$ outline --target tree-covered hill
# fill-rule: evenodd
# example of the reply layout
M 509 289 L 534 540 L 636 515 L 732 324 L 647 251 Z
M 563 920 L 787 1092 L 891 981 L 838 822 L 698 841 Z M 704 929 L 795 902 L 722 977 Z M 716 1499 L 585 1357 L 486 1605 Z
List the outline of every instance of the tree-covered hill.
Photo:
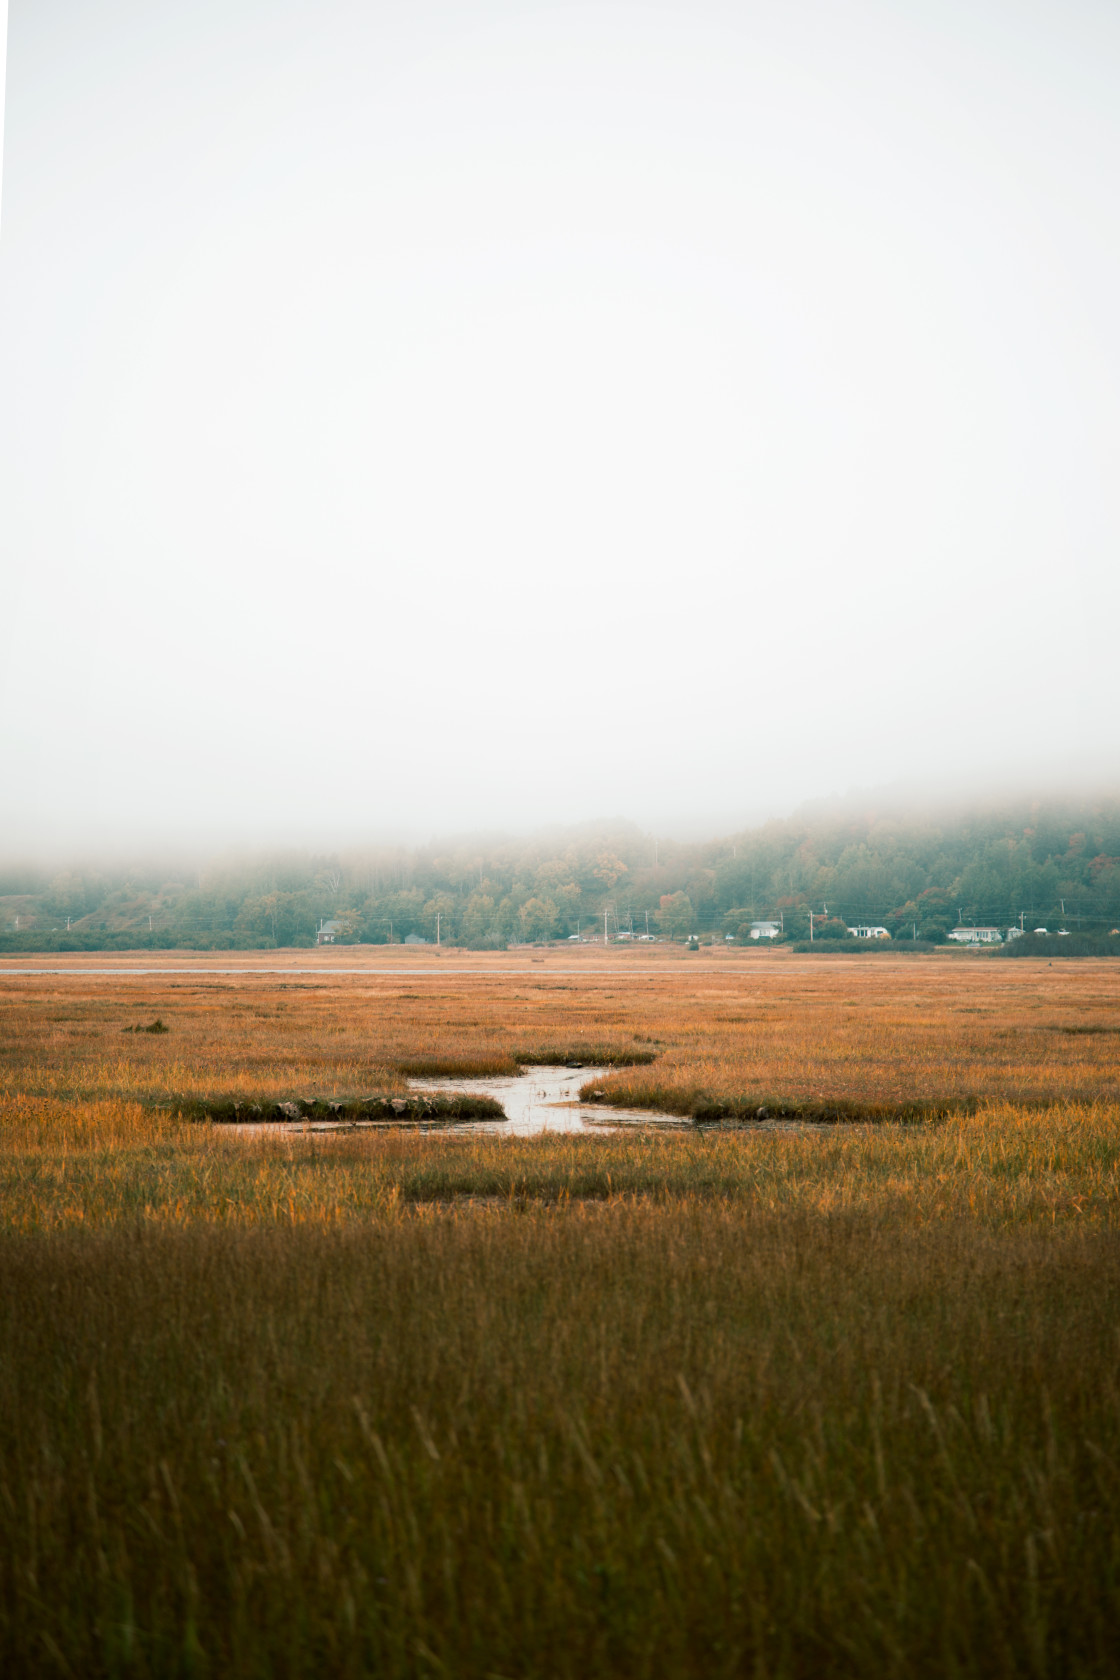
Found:
M 844 924 L 872 921 L 904 936 L 938 940 L 958 921 L 1107 933 L 1120 922 L 1120 800 L 1037 802 L 967 810 L 939 817 L 821 808 L 705 843 L 664 842 L 622 821 L 546 831 L 524 838 L 461 838 L 414 849 L 376 847 L 327 855 L 291 852 L 219 859 L 187 873 L 155 864 L 53 873 L 29 868 L 0 870 L 0 951 L 310 946 L 326 921 L 340 942 L 379 943 L 421 937 L 478 949 L 584 934 L 629 931 L 681 938 L 693 933 L 742 935 L 753 918 L 780 917 L 791 939 L 807 931 L 809 909 L 827 920 L 823 931 L 843 933 Z

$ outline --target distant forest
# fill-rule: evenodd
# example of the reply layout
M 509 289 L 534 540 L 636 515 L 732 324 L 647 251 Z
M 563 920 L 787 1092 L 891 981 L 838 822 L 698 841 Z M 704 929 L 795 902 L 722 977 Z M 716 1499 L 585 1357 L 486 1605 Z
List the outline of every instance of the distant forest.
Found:
M 1120 799 L 1082 803 L 1041 802 L 973 809 L 938 818 L 818 809 L 705 843 L 665 842 L 621 821 L 548 831 L 526 838 L 465 838 L 418 848 L 374 847 L 329 854 L 289 853 L 217 858 L 188 874 L 148 864 L 99 870 L 0 869 L 0 950 L 251 949 L 310 946 L 327 923 L 337 943 L 376 944 L 417 939 L 480 950 L 580 936 L 650 933 L 663 938 L 747 938 L 752 919 L 779 918 L 790 941 L 805 939 L 812 909 L 817 937 L 846 937 L 846 927 L 864 921 L 886 926 L 895 937 L 940 943 L 956 923 L 1018 925 L 1101 935 L 1120 924 Z

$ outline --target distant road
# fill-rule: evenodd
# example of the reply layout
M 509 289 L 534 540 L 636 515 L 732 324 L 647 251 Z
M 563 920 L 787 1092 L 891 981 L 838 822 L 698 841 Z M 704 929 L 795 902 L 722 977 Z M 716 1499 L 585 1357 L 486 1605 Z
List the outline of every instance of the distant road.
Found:
M 445 947 L 358 949 L 322 947 L 315 951 L 173 952 L 49 952 L 0 954 L 0 974 L 190 974 L 194 973 L 327 975 L 394 974 L 424 975 L 550 972 L 570 975 L 592 972 L 672 972 L 687 967 L 747 967 L 790 957 L 788 952 L 712 946 L 691 953 L 678 944 L 655 947 L 624 944 L 596 947 L 588 942 L 577 950 L 562 945 L 480 953 Z
M 5 975 L 21 976 L 144 975 L 180 974 L 189 975 L 286 975 L 328 977 L 336 975 L 357 976 L 426 976 L 443 979 L 460 974 L 488 974 L 536 976 L 535 968 L 500 966 L 487 967 L 457 966 L 442 969 L 403 967 L 293 967 L 271 968 L 248 966 L 234 968 L 194 965 L 152 967 L 148 966 L 10 967 L 0 962 L 0 979 Z M 634 974 L 653 977 L 664 974 L 664 968 L 638 969 L 628 968 L 609 971 L 617 975 Z M 604 971 L 548 965 L 546 972 L 554 974 L 577 975 Z
M 460 975 L 543 979 L 552 976 L 621 980 L 627 977 L 672 980 L 697 970 L 713 975 L 756 977 L 790 968 L 818 972 L 841 965 L 874 974 L 884 965 L 955 965 L 962 959 L 979 955 L 967 949 L 907 956 L 903 953 L 829 953 L 826 959 L 782 949 L 706 947 L 691 953 L 680 946 L 662 946 L 658 951 L 585 946 L 580 955 L 558 948 L 528 959 L 520 953 L 496 952 L 489 956 L 434 950 L 410 961 L 339 962 L 334 951 L 314 960 L 260 962 L 261 953 L 246 953 L 258 961 L 214 961 L 212 953 L 199 953 L 190 960 L 166 963 L 133 961 L 125 954 L 112 962 L 98 961 L 96 953 L 64 963 L 26 956 L 16 960 L 0 957 L 0 977 L 216 977 L 259 976 L 304 978 L 359 977 L 423 977 L 444 980 Z

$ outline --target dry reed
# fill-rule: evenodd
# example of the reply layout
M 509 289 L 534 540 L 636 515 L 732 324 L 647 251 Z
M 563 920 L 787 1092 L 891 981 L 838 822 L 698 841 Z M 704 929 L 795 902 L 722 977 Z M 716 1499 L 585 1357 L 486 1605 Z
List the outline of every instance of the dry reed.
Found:
M 562 1677 L 1110 1675 L 1119 1667 L 1117 1515 L 1120 1510 L 1120 1278 L 1115 983 L 1103 967 L 1061 972 L 879 961 L 860 971 L 715 972 L 648 982 L 598 971 L 561 989 L 558 977 L 315 982 L 284 994 L 254 981 L 3 983 L 0 1155 L 0 1656 L 7 1674 Z M 403 1090 L 402 1062 L 506 1055 L 558 1045 L 656 1051 L 655 1065 L 608 1075 L 612 1089 L 799 1100 L 818 1091 L 864 1103 L 933 1094 L 971 1108 L 935 1123 L 833 1126 L 818 1132 L 243 1136 L 179 1122 L 160 1102 L 232 1091 L 249 1100 Z M 171 1031 L 121 1044 L 120 1028 L 158 1013 Z

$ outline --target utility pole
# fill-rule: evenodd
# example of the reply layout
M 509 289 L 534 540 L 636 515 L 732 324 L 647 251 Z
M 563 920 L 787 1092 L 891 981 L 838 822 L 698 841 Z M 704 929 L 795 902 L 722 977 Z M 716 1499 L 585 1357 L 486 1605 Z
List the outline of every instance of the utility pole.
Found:
M 608 911 L 605 909 L 603 913 L 604 923 L 604 945 L 606 946 L 608 942 L 608 934 L 607 925 Z
M 1021 910 L 1019 914 L 1020 916 L 1020 931 L 1025 932 L 1024 925 L 1025 911 Z
M 437 909 L 437 947 L 440 943 L 440 920 L 441 912 Z
M 645 926 L 647 937 L 649 933 L 649 913 L 647 909 L 645 912 Z
M 814 920 L 814 914 L 810 907 L 809 911 L 810 929 L 810 941 L 814 942 L 814 930 L 813 926 Z

